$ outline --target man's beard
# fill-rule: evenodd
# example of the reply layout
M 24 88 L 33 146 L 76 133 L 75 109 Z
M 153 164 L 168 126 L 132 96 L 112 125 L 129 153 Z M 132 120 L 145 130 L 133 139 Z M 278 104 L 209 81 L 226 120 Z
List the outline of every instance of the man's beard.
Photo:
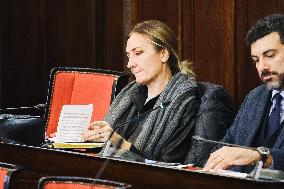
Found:
M 269 90 L 278 90 L 280 91 L 284 89 L 284 73 L 280 73 L 280 74 L 277 72 L 267 72 L 269 73 L 264 73 L 261 75 L 274 75 L 278 77 L 278 81 L 273 81 L 275 82 L 270 81 L 266 82 L 264 80 L 264 84 L 265 82 L 267 87 Z

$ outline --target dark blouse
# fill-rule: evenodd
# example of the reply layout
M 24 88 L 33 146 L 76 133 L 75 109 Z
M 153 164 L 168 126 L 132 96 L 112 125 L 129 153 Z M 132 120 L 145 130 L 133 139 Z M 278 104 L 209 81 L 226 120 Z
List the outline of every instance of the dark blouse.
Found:
M 135 113 L 133 117 L 134 118 L 138 116 L 141 116 L 141 118 L 140 118 L 136 121 L 131 124 L 131 127 L 128 127 L 128 129 L 125 134 L 125 139 L 129 140 L 129 142 L 133 142 L 132 141 L 131 139 L 136 138 L 141 131 L 143 127 L 145 121 L 147 117 L 148 113 L 144 113 L 151 110 L 154 106 L 159 97 L 159 95 L 151 99 L 145 104 L 144 104 L 146 99 L 145 99 L 143 104 L 142 104 L 139 106 L 143 108 L 139 110 L 138 111 L 138 107 L 135 108 L 137 108 Z M 144 115 L 146 116 L 143 116 Z

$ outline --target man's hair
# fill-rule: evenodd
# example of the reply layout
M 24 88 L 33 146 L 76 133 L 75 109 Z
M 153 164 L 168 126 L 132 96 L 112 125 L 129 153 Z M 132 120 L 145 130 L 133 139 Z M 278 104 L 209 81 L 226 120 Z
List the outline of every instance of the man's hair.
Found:
M 274 14 L 265 17 L 262 19 L 258 20 L 256 24 L 248 31 L 246 38 L 246 42 L 249 46 L 256 41 L 261 38 L 273 32 L 278 32 L 279 34 L 281 43 L 284 44 L 284 15 L 282 14 Z

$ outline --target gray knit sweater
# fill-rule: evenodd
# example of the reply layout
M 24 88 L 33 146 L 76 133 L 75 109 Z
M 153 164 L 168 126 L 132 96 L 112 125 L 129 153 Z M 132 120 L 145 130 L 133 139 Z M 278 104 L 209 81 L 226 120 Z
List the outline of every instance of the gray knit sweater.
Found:
M 136 139 L 131 141 L 132 145 L 144 154 L 145 158 L 168 162 L 183 162 L 191 140 L 191 134 L 194 128 L 197 110 L 199 106 L 199 103 L 197 99 L 197 85 L 195 80 L 181 73 L 177 73 L 173 77 L 159 97 L 154 106 L 154 108 L 158 107 L 163 102 L 169 102 L 171 103 L 164 108 L 153 111 L 147 116 L 143 122 L 144 123 L 142 128 L 137 135 Z M 135 96 L 141 85 L 135 82 L 132 82 L 123 89 L 113 102 L 108 113 L 105 118 L 105 121 L 109 122 L 114 128 L 117 125 L 133 118 L 137 109 L 133 102 L 133 96 Z M 116 131 L 123 137 L 128 127 L 132 127 L 130 122 Z

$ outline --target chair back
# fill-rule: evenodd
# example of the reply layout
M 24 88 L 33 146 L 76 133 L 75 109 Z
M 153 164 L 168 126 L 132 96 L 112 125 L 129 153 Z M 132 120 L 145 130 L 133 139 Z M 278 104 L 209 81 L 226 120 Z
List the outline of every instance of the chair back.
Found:
M 40 146 L 44 141 L 44 122 L 43 117 L 38 116 L 24 115 L 5 114 L 1 114 L 0 117 L 0 140 L 1 142 L 10 143 L 14 143 L 35 146 Z
M 102 120 L 107 113 L 112 100 L 124 86 L 128 81 L 128 77 L 123 75 L 119 72 L 102 70 L 87 68 L 61 67 L 56 67 L 51 70 L 48 94 L 47 99 L 47 109 L 45 115 L 45 127 L 46 133 L 48 137 L 56 131 L 57 125 L 59 118 L 60 113 L 63 105 L 67 104 L 72 105 L 93 104 L 94 109 L 91 120 Z
M 126 184 L 112 181 L 96 179 L 83 177 L 62 176 L 54 176 L 52 177 L 45 177 L 41 178 L 39 182 L 38 189 L 127 189 L 131 188 L 131 185 Z
M 45 104 L 41 104 L 31 107 L 17 107 L 2 109 L 0 109 L 0 142 L 15 143 L 35 146 L 40 146 L 44 141 L 44 122 L 43 117 L 45 110 Z
M 19 169 L 14 165 L 2 163 L 0 163 L 0 189 L 9 189 L 10 187 L 10 179 L 14 173 L 15 172 Z
M 224 136 L 227 130 L 231 125 L 233 121 L 235 114 L 232 102 L 230 97 L 223 87 L 219 85 L 207 82 L 198 82 L 200 105 L 198 112 L 194 131 L 193 136 L 199 136 L 206 139 L 217 141 L 221 140 Z M 209 156 L 214 145 L 207 142 L 201 141 L 197 141 L 193 139 L 191 141 L 190 147 L 185 163 L 192 163 L 198 166 L 202 166 L 207 160 Z

